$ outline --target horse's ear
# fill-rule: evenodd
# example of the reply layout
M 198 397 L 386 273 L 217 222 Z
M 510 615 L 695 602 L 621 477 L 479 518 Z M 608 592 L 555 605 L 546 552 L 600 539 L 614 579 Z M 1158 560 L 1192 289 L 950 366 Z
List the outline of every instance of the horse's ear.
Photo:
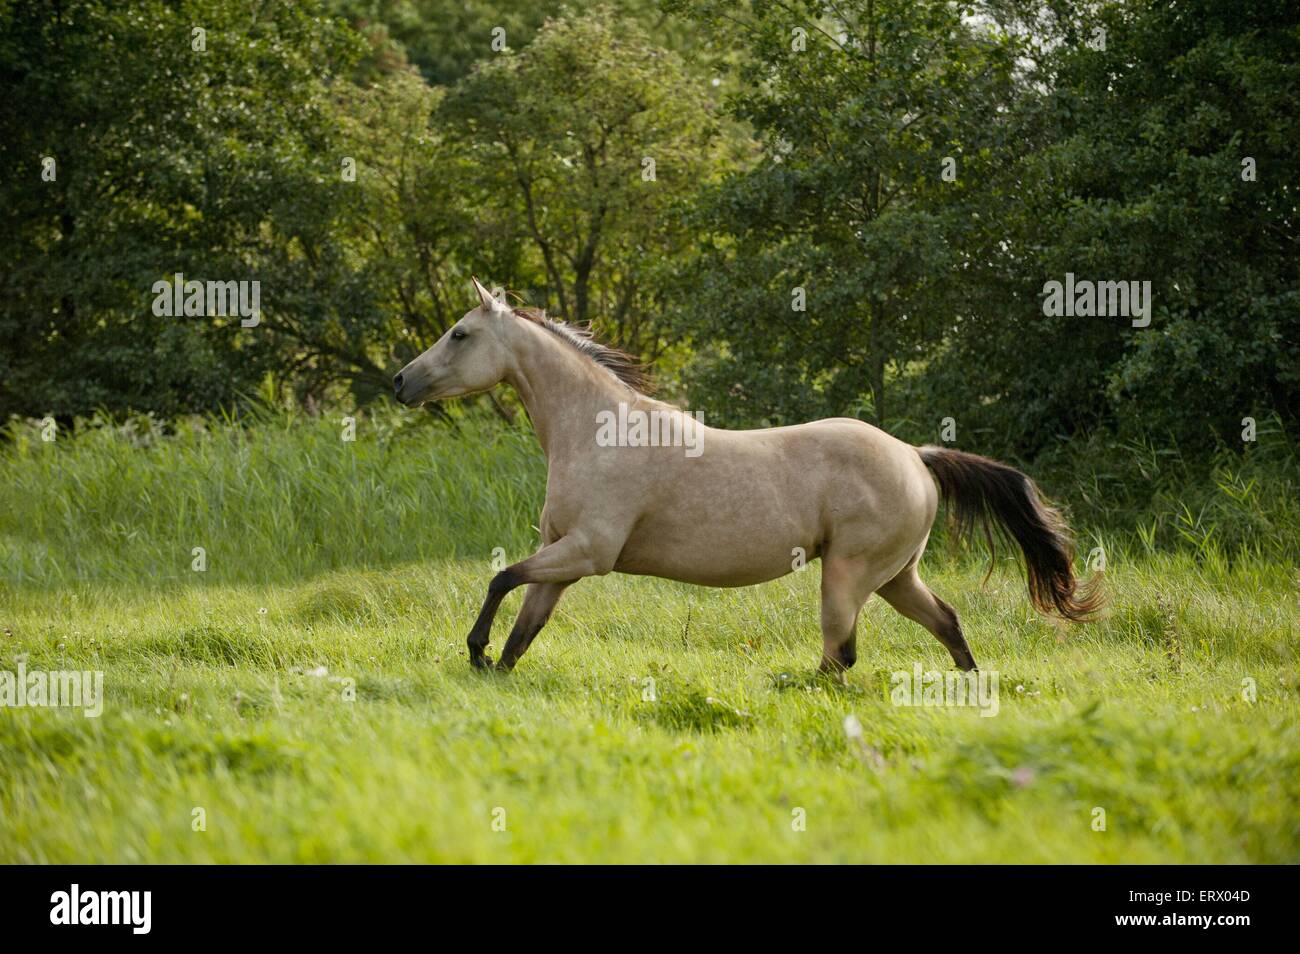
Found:
M 472 276 L 472 282 L 480 298 L 482 306 L 490 311 L 505 311 L 506 307 L 498 299 L 493 296 L 491 292 L 478 281 L 477 278 Z

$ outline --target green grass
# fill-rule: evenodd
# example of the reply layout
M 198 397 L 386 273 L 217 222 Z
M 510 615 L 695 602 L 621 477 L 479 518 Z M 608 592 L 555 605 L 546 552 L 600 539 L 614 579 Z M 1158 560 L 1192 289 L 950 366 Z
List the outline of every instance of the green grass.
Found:
M 1300 862 L 1300 682 L 1294 564 L 1206 552 L 1108 552 L 1109 615 L 1100 623 L 1064 628 L 1031 613 L 1017 571 L 1005 561 L 985 586 L 980 560 L 935 548 L 925 576 L 958 609 L 981 667 L 1000 673 L 1000 712 L 986 719 L 972 709 L 898 708 L 889 702 L 891 672 L 949 665 L 936 639 L 873 600 L 859 625 L 859 661 L 844 683 L 818 678 L 817 567 L 758 588 L 717 591 L 619 575 L 578 583 L 511 676 L 471 672 L 463 643 L 501 546 L 512 560 L 530 550 L 544 474 L 527 438 L 472 430 L 460 436 L 396 419 L 361 422 L 355 444 L 339 441 L 337 421 L 267 421 L 248 429 L 208 426 L 167 438 L 105 427 L 45 446 L 18 430 L 0 459 L 0 668 L 103 670 L 107 700 L 100 719 L 67 709 L 0 709 L 0 862 L 524 861 L 555 862 Z M 498 653 L 520 594 L 504 605 L 492 643 Z M 191 571 L 191 546 L 207 548 L 208 570 Z M 193 809 L 204 809 L 207 830 L 192 830 Z M 846 734 L 847 715 L 861 722 L 861 739 Z M 1092 828 L 1096 808 L 1105 809 L 1105 831 Z

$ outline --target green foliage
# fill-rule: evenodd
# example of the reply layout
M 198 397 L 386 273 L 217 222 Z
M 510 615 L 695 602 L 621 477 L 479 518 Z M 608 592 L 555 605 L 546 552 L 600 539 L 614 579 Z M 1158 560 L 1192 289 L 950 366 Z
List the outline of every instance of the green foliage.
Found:
M 439 337 L 470 304 L 467 278 L 473 272 L 658 363 L 671 388 L 720 425 L 788 423 L 831 414 L 867 417 L 914 442 L 935 441 L 941 419 L 955 418 L 960 446 L 1004 457 L 1058 461 L 1065 442 L 1092 449 L 1155 442 L 1202 475 L 1234 466 L 1223 455 L 1246 416 L 1295 432 L 1300 396 L 1300 310 L 1293 151 L 1300 134 L 1290 103 L 1300 99 L 1300 18 L 1284 0 L 1079 3 L 993 0 L 957 7 L 938 0 L 800 0 L 778 4 L 740 0 L 629 0 L 586 11 L 548 2 L 447 4 L 441 0 L 311 0 L 251 7 L 228 0 L 36 3 L 0 3 L 0 259 L 0 418 L 154 412 L 160 419 L 246 405 L 258 394 L 311 406 L 365 406 L 387 394 L 392 372 Z M 1081 278 L 1152 282 L 1152 325 L 1134 329 L 1126 319 L 1045 317 L 1042 286 L 1070 272 Z M 198 280 L 261 281 L 263 322 L 252 330 L 229 318 L 154 316 L 152 284 L 177 272 Z M 206 30 L 207 50 L 194 50 L 194 26 Z
M 528 46 L 546 21 L 585 6 L 555 0 L 327 0 L 331 10 L 347 18 L 368 40 L 372 48 L 362 65 L 362 77 L 368 80 L 412 65 L 430 85 L 451 86 L 469 74 L 476 63 L 491 58 L 489 52 L 519 51 Z M 629 21 L 654 29 L 655 36 L 670 49 L 681 51 L 691 48 L 693 35 L 687 24 L 666 22 L 656 0 L 605 0 L 605 6 Z M 490 45 L 499 40 L 500 51 Z
M 311 4 L 271 4 L 258 16 L 247 6 L 211 0 L 180 5 L 144 1 L 127 5 L 86 1 L 64 4 L 12 2 L 0 14 L 0 69 L 6 91 L 0 111 L 0 256 L 0 417 L 16 412 L 78 415 L 96 408 L 153 410 L 165 415 L 228 404 L 281 360 L 268 336 L 249 334 L 228 320 L 161 317 L 152 314 L 153 284 L 178 272 L 202 280 L 262 280 L 268 317 L 287 311 L 288 290 L 313 286 L 306 268 L 270 273 L 269 263 L 302 260 L 301 246 L 325 241 L 333 223 L 329 210 L 341 188 L 326 91 L 331 69 L 360 52 L 352 34 L 317 16 Z M 206 30 L 206 52 L 194 50 L 193 26 Z M 46 156 L 56 163 L 53 182 L 41 177 Z
M 1093 14 L 1062 15 L 1039 29 L 1058 45 L 1041 53 L 1032 76 L 1043 89 L 1018 107 L 1026 141 L 1039 143 L 992 183 L 1006 209 L 1000 219 L 1006 245 L 990 253 L 992 279 L 1003 291 L 999 308 L 972 313 L 931 367 L 933 388 L 975 428 L 992 431 L 991 447 L 1037 451 L 1060 437 L 1107 426 L 1126 438 L 1165 433 L 1197 456 L 1235 438 L 1243 416 L 1278 416 L 1293 430 L 1300 396 L 1300 293 L 1294 152 L 1300 133 L 1295 113 L 1278 106 L 1300 99 L 1300 18 L 1294 5 L 1264 0 L 1168 4 L 1144 2 L 1101 4 Z M 1070 271 L 1080 278 L 1150 280 L 1154 305 L 1150 328 L 1133 329 L 1125 318 L 1053 318 L 1042 315 L 1042 285 Z M 1247 182 L 1243 160 L 1254 160 L 1256 178 Z M 1105 29 L 1105 49 L 1096 49 L 1095 30 Z
M 1243 416 L 1278 416 L 1293 429 L 1300 400 L 1300 325 L 1294 168 L 1295 114 L 1278 106 L 1300 98 L 1300 26 L 1295 7 L 1275 0 L 1074 4 L 990 3 L 959 10 L 946 3 L 880 2 L 772 4 L 683 0 L 675 4 L 724 44 L 740 39 L 748 50 L 732 110 L 752 123 L 765 151 L 757 167 L 734 175 L 698 211 L 706 241 L 691 276 L 698 361 L 690 378 L 695 401 L 729 423 L 780 423 L 832 414 L 867 416 L 897 428 L 907 417 L 922 424 L 914 439 L 934 441 L 942 418 L 955 417 L 969 449 L 1034 455 L 1060 440 L 1106 429 L 1126 441 L 1159 432 L 1201 459 L 1233 436 Z M 1044 284 L 1069 272 L 1082 279 L 1150 281 L 1155 306 L 1150 328 L 1138 329 L 1122 318 L 1046 317 L 1042 310 Z M 807 290 L 807 313 L 790 309 L 795 287 Z M 940 178 L 941 157 L 955 160 L 955 180 Z
M 752 54 L 740 67 L 741 88 L 730 108 L 754 127 L 764 150 L 757 167 L 731 176 L 697 217 L 708 240 L 692 274 L 691 314 L 703 347 L 697 399 L 727 421 L 783 422 L 817 416 L 858 413 L 868 399 L 873 419 L 883 421 L 892 414 L 885 395 L 888 374 L 939 343 L 967 292 L 970 269 L 967 235 L 980 229 L 984 195 L 979 185 L 1012 148 L 998 114 L 1013 94 L 1012 72 L 1019 45 L 1009 36 L 968 23 L 951 3 L 882 0 L 834 5 L 815 2 L 780 5 L 711 2 L 681 5 L 704 22 L 720 47 L 740 32 Z M 944 178 L 945 160 L 950 160 L 957 179 Z
M 450 93 L 436 121 L 464 144 L 469 161 L 479 172 L 476 193 L 486 198 L 475 211 L 483 229 L 478 257 L 492 277 L 579 323 L 597 319 L 599 328 L 615 342 L 653 359 L 668 345 L 663 276 L 679 266 L 691 249 L 691 239 L 675 210 L 715 174 L 717 130 L 701 80 L 687 71 L 676 55 L 656 46 L 634 21 L 617 19 L 607 8 L 581 16 L 568 15 L 547 22 L 530 45 L 518 53 L 484 62 Z
M 18 2 L 0 19 L 0 70 L 14 94 L 0 108 L 0 159 L 5 230 L 0 325 L 0 416 L 54 414 L 64 421 L 99 410 L 154 412 L 163 417 L 242 404 L 274 372 L 276 387 L 319 403 L 344 388 L 362 405 L 387 392 L 392 372 L 437 339 L 469 306 L 470 271 L 515 288 L 577 322 L 599 317 L 605 333 L 652 359 L 667 347 L 671 280 L 693 245 L 675 211 L 721 163 L 704 83 L 644 34 L 645 4 L 626 4 L 627 20 L 606 9 L 544 21 L 533 7 L 498 20 L 490 4 L 458 11 L 485 29 L 437 34 L 473 43 L 484 63 L 451 90 L 430 86 L 367 27 L 382 22 L 401 35 L 421 9 L 408 4 L 333 4 L 364 32 L 324 15 L 320 3 L 270 5 L 265 15 L 223 0 L 175 6 L 145 2 L 123 6 L 83 0 L 60 9 Z M 250 330 L 227 318 L 155 316 L 153 284 L 181 272 L 190 280 L 260 281 L 263 322 Z M 507 28 L 509 45 L 494 52 L 488 24 Z M 654 182 L 641 179 L 644 156 L 658 163 Z M 41 180 L 46 155 L 58 163 L 54 181 Z M 194 49 L 193 24 L 205 29 L 206 49 Z

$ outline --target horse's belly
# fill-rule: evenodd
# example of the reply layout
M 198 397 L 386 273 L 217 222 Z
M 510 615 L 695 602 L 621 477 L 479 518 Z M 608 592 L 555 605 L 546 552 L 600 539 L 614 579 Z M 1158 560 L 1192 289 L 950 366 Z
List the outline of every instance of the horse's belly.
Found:
M 759 584 L 778 578 L 792 571 L 790 564 L 760 566 L 754 565 L 734 565 L 724 560 L 712 565 L 702 565 L 698 563 L 664 559 L 661 554 L 649 555 L 643 559 L 633 553 L 620 558 L 615 567 L 615 572 L 652 576 L 705 586 L 720 587 L 735 587 Z
M 695 522 L 653 521 L 640 525 L 627 541 L 614 567 L 617 572 L 655 576 L 707 586 L 746 586 L 776 579 L 806 564 L 817 556 L 820 544 L 814 527 L 800 528 L 792 521 L 784 521 L 767 528 L 731 526 L 715 518 Z

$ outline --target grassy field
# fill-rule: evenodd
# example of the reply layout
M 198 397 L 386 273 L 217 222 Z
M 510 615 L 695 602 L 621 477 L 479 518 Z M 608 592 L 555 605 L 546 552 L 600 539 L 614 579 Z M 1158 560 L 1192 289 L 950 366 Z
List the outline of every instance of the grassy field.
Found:
M 42 443 L 31 429 L 15 429 L 0 455 L 0 669 L 103 671 L 106 697 L 102 717 L 55 708 L 0 708 L 0 862 L 98 862 L 1300 862 L 1300 686 L 1295 561 L 1227 556 L 1211 545 L 1168 552 L 1086 530 L 1084 546 L 1105 543 L 1110 610 L 1102 622 L 1065 628 L 1032 613 L 1014 564 L 1003 561 L 986 585 L 979 556 L 936 545 L 925 576 L 960 612 L 980 666 L 1000 674 L 997 716 L 971 709 L 891 705 L 891 673 L 950 664 L 936 639 L 873 600 L 859 625 L 859 662 L 844 683 L 818 677 L 817 566 L 762 587 L 719 591 L 616 575 L 577 584 L 513 675 L 481 675 L 468 668 L 463 640 L 489 580 L 494 547 L 516 560 L 532 548 L 545 471 L 527 434 L 450 434 L 407 416 L 359 421 L 355 441 L 344 441 L 338 420 L 268 419 L 251 428 L 191 422 L 169 437 L 139 421 Z M 492 647 L 499 653 L 518 592 L 499 616 Z

